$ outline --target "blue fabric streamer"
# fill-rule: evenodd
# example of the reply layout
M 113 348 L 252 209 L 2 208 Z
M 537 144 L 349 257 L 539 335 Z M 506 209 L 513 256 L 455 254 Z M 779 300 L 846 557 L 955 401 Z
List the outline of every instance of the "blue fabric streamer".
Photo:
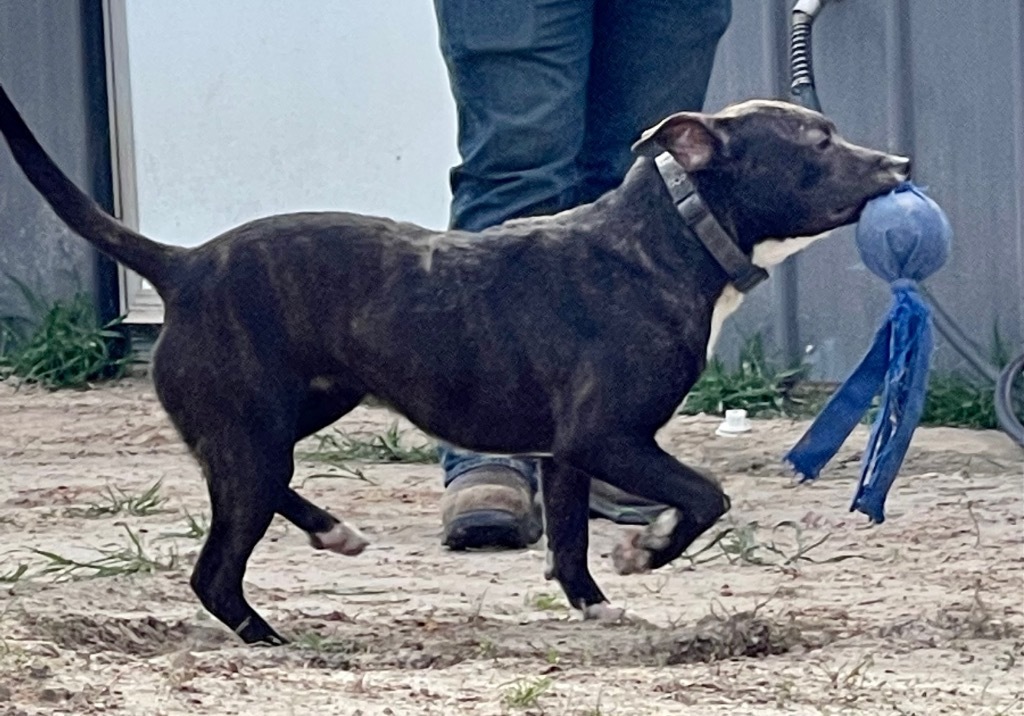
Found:
M 857 228 L 857 244 L 865 265 L 890 283 L 895 298 L 889 312 L 862 361 L 822 410 L 814 422 L 785 458 L 805 480 L 816 478 L 871 406 L 873 398 L 881 392 L 880 404 L 863 457 L 859 485 L 850 510 L 864 512 L 874 523 L 883 523 L 885 500 L 901 466 L 913 434 L 923 412 L 933 340 L 930 310 L 918 291 L 916 283 L 942 266 L 949 254 L 952 231 L 942 209 L 908 181 L 866 207 Z

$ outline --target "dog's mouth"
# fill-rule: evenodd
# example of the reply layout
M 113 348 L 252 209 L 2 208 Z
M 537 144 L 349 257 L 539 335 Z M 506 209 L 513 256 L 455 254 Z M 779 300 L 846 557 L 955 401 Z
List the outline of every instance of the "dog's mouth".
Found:
M 854 222 L 859 218 L 860 214 L 866 206 L 868 198 L 857 203 L 838 208 L 831 211 L 828 216 L 829 221 L 835 225 L 840 226 Z

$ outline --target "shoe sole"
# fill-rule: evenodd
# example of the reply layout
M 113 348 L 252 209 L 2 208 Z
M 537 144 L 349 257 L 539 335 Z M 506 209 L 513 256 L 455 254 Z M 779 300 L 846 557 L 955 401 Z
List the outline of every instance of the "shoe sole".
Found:
M 669 508 L 664 505 L 657 504 L 645 505 L 625 505 L 591 495 L 589 505 L 589 516 L 607 519 L 621 525 L 644 526 L 649 524 L 655 520 L 660 513 Z
M 474 510 L 459 514 L 446 528 L 442 541 L 445 546 L 454 551 L 489 548 L 523 549 L 539 539 L 539 530 L 535 527 L 531 529 L 530 518 L 517 518 L 508 512 L 500 510 Z

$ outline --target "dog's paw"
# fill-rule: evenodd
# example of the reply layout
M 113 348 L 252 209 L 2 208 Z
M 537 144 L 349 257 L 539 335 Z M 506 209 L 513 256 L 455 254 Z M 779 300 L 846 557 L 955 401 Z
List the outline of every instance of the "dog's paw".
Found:
M 611 622 L 615 622 L 622 621 L 627 619 L 627 612 L 624 608 L 614 607 L 605 601 L 587 606 L 582 610 L 583 620 L 591 620 Z
M 310 534 L 310 542 L 315 549 L 324 549 L 348 556 L 354 556 L 360 554 L 369 544 L 368 538 L 356 528 L 347 525 L 340 521 L 329 532 Z
M 613 566 L 617 574 L 626 575 L 650 571 L 651 557 L 651 552 L 642 545 L 643 539 L 643 533 L 639 531 L 631 531 L 626 536 L 625 540 L 614 547 L 612 554 Z
M 636 614 L 620 607 L 615 607 L 606 602 L 586 606 L 583 610 L 583 619 L 599 621 L 604 623 L 619 624 L 627 624 L 637 626 L 653 627 L 654 625 Z

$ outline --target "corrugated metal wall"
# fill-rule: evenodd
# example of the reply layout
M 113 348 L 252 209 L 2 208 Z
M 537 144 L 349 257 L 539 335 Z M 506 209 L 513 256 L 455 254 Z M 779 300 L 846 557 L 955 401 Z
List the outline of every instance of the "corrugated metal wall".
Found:
M 814 58 L 818 91 L 823 107 L 850 140 L 913 155 L 915 182 L 925 186 L 947 213 L 955 229 L 953 253 L 947 266 L 926 284 L 967 333 L 988 349 L 996 322 L 1004 339 L 1017 348 L 1024 344 L 1024 4 L 1021 0 L 844 0 L 827 4 L 814 25 Z M 816 376 L 841 380 L 859 360 L 890 301 L 885 284 L 861 266 L 849 228 L 801 254 L 794 263 L 797 282 L 796 327 L 801 345 L 813 345 Z M 786 61 L 790 1 L 734 0 L 734 21 L 721 46 L 708 103 L 710 109 L 747 96 L 788 97 Z M 733 355 L 742 338 L 760 331 L 778 349 L 787 297 L 783 280 L 777 275 L 748 300 L 723 336 L 723 355 Z M 961 358 L 941 340 L 936 359 L 939 368 L 960 368 Z
M 101 4 L 93 0 L 67 0 L 60 2 L 25 2 L 21 0 L 0 0 L 0 80 L 35 132 L 64 170 L 105 207 L 111 207 L 110 163 Z M 115 265 L 65 228 L 26 181 L 5 147 L 0 152 L 0 316 L 27 317 L 30 309 L 9 275 L 32 287 L 45 302 L 68 297 L 79 290 L 94 296 L 105 318 L 118 313 Z
M 953 255 L 948 265 L 928 285 L 969 334 L 986 346 L 997 322 L 1004 338 L 1015 347 L 1024 344 L 1024 5 L 1020 0 L 843 0 L 828 4 L 815 24 L 815 60 L 819 93 L 825 109 L 852 140 L 914 155 L 915 177 L 947 211 L 956 231 Z M 0 0 L 0 76 L 35 128 L 72 176 L 109 205 L 109 164 L 100 9 L 98 2 L 32 3 Z M 743 337 L 760 332 L 776 347 L 787 330 L 796 333 L 800 346 L 813 345 L 816 378 L 842 379 L 859 359 L 890 300 L 886 287 L 860 265 L 849 229 L 810 249 L 753 294 L 727 327 L 721 344 L 723 355 L 734 354 Z M 6 153 L 0 153 L 0 232 L 3 236 L 0 269 L 42 288 L 45 296 L 66 295 L 76 279 L 88 290 L 96 284 L 95 255 L 83 242 L 69 235 L 26 184 L 9 181 L 16 170 Z M 711 109 L 745 97 L 788 96 L 787 41 L 791 0 L 734 0 L 734 21 L 721 46 L 708 103 Z M 10 283 L 0 279 L 0 315 L 25 308 Z M 962 365 L 957 353 L 940 341 L 938 364 L 945 369 Z M 104 291 L 107 300 L 116 299 L 116 291 Z

